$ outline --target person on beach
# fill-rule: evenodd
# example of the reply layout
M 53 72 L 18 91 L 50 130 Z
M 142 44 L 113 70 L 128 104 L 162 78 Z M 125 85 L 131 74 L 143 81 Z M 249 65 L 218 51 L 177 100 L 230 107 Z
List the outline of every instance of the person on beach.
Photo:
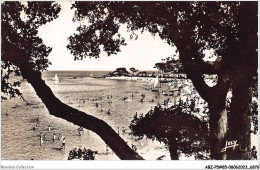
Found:
M 39 113 L 36 119 L 37 123 L 39 120 Z
M 81 128 L 78 128 L 79 136 L 82 136 L 83 131 L 83 127 L 79 127 Z
M 43 138 L 41 132 L 40 134 L 40 145 L 44 144 L 43 143 Z
M 62 143 L 62 147 L 61 145 L 62 149 L 65 149 L 65 138 L 64 136 Z
M 106 145 L 106 153 L 108 156 L 109 152 L 109 147 L 110 146 Z
M 98 108 L 98 103 L 96 103 L 96 107 Z
M 52 131 L 51 130 L 50 124 L 48 127 L 48 131 Z
M 125 127 L 122 127 L 122 133 L 125 134 L 126 132 L 126 131 Z
M 132 144 L 131 145 L 131 146 L 134 152 L 135 150 L 136 152 L 137 148 L 136 145 Z
M 34 132 L 37 128 L 37 125 L 36 124 L 33 128 Z
M 53 137 L 53 143 L 56 139 L 56 136 L 54 132 Z
M 6 111 L 6 115 L 8 116 L 8 111 Z
M 58 134 L 57 137 L 58 140 L 62 139 L 61 138 L 61 134 Z

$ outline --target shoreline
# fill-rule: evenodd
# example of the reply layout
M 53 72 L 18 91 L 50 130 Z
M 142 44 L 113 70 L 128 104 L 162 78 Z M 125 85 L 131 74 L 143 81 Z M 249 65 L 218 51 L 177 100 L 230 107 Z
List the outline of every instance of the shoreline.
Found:
M 120 160 L 108 147 L 110 153 L 106 155 L 106 144 L 99 136 L 90 130 L 84 129 L 84 134 L 81 136 L 78 135 L 78 126 L 72 123 L 49 114 L 47 109 L 38 97 L 30 84 L 24 81 L 21 86 L 22 91 L 26 100 L 36 105 L 26 105 L 22 100 L 18 99 L 7 100 L 2 103 L 2 138 L 2 145 L 4 146 L 1 152 L 3 158 L 9 160 L 67 160 L 70 151 L 76 147 L 91 149 L 99 152 L 95 157 L 96 160 Z M 96 85 L 92 86 L 84 85 L 87 90 L 82 89 L 82 93 L 72 93 L 66 88 L 77 90 L 83 85 L 75 83 L 66 87 L 52 84 L 51 82 L 47 82 L 59 99 L 73 107 L 81 110 L 106 122 L 117 132 L 120 126 L 120 135 L 128 144 L 131 148 L 131 144 L 136 145 L 140 154 L 147 160 L 154 160 L 163 154 L 166 155 L 165 159 L 171 159 L 168 151 L 164 148 L 164 144 L 154 141 L 149 140 L 135 141 L 136 138 L 128 135 L 129 131 L 128 127 L 135 113 L 146 113 L 157 102 L 151 103 L 144 103 L 138 102 L 140 94 L 142 93 L 142 88 L 138 86 L 140 88 L 132 100 L 128 102 L 120 101 L 121 97 L 125 96 L 124 88 L 119 89 L 116 93 L 112 93 L 115 85 L 120 88 L 116 82 L 108 82 L 104 89 L 104 80 L 100 80 L 99 84 L 101 88 L 96 89 Z M 52 141 L 53 133 L 60 134 L 66 138 L 66 150 L 60 150 L 61 140 Z M 94 97 L 102 97 L 104 101 L 98 101 L 99 105 L 103 105 L 103 113 L 95 105 L 96 101 L 88 100 Z M 107 97 L 108 93 L 113 95 L 113 103 L 109 105 Z M 47 134 L 41 146 L 40 144 L 40 134 Z M 122 134 L 122 127 L 127 127 L 127 134 Z M 105 113 L 109 108 L 113 112 L 109 115 Z M 146 96 L 151 98 L 155 95 L 151 93 Z M 35 125 L 38 125 L 36 130 L 32 130 Z M 93 87 L 97 93 L 93 95 Z M 38 116 L 39 113 L 39 122 L 35 121 Z M 9 115 L 3 115 L 7 110 Z M 131 91 L 133 87 L 126 88 Z M 50 124 L 51 130 L 47 130 Z M 85 99 L 85 103 L 80 99 Z M 159 153 L 157 148 L 161 148 Z M 130 108 L 134 106 L 137 109 Z M 68 82 L 76 80 L 68 80 Z M 96 82 L 96 80 L 91 80 Z
M 111 77 L 104 77 L 104 79 L 119 80 L 137 81 L 151 82 L 155 80 L 157 78 L 155 77 L 134 77 L 120 76 L 116 77 L 115 76 Z M 159 80 L 163 82 L 161 83 L 167 82 L 171 82 L 175 80 L 176 79 L 188 79 L 184 77 L 180 78 L 176 77 L 166 78 L 160 78 L 159 76 Z

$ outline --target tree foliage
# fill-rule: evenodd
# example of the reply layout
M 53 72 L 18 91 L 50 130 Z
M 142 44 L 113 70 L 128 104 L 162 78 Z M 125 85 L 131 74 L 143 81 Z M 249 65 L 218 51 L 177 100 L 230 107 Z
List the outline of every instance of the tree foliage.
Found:
M 164 41 L 173 46 L 177 47 L 176 54 L 178 54 L 182 63 L 185 72 L 192 81 L 202 97 L 206 100 L 210 100 L 210 94 L 214 95 L 222 93 L 225 95 L 230 85 L 230 80 L 237 69 L 242 65 L 249 65 L 252 67 L 246 67 L 246 73 L 249 74 L 256 72 L 257 66 L 257 10 L 255 2 L 75 2 L 72 7 L 76 9 L 74 19 L 78 21 L 86 21 L 90 23 L 90 26 L 81 25 L 76 33 L 69 38 L 69 43 L 68 47 L 76 59 L 82 59 L 86 57 L 99 57 L 101 51 L 106 51 L 108 54 L 120 52 L 120 45 L 126 45 L 125 42 L 120 43 L 121 35 L 118 31 L 121 24 L 126 24 L 128 30 L 131 34 L 130 37 L 136 36 L 137 31 L 148 31 L 153 35 L 158 34 Z M 215 73 L 219 74 L 219 80 L 217 86 L 213 87 L 208 87 L 204 81 L 202 75 L 208 73 Z M 213 50 L 212 55 L 217 57 L 216 62 L 206 62 L 202 59 L 205 57 L 205 50 Z M 247 28 L 251 29 L 250 35 L 243 34 L 245 23 Z M 245 20 L 245 11 L 249 11 L 250 20 Z M 249 39 L 252 45 L 245 44 Z M 243 55 L 239 51 L 244 50 Z M 244 53 L 250 53 L 245 57 Z M 244 45 L 246 47 L 239 48 Z
M 69 152 L 68 160 L 78 159 L 83 160 L 95 160 L 95 154 L 99 153 L 96 151 L 92 151 L 91 149 L 87 149 L 83 148 L 85 149 L 78 148 L 80 149 L 75 148 Z
M 82 59 L 88 56 L 93 57 L 99 57 L 102 50 L 109 54 L 120 52 L 120 45 L 126 45 L 124 39 L 118 31 L 121 25 L 126 25 L 129 32 L 131 33 L 130 38 L 138 38 L 137 33 L 147 31 L 153 35 L 157 35 L 168 44 L 174 47 L 177 47 L 174 55 L 179 57 L 187 77 L 192 80 L 193 84 L 200 95 L 209 104 L 210 116 L 210 133 L 211 153 L 213 159 L 224 159 L 223 155 L 219 151 L 224 143 L 228 130 L 226 125 L 229 124 L 233 127 L 228 129 L 234 134 L 239 133 L 239 142 L 244 149 L 240 149 L 239 154 L 243 155 L 243 151 L 248 149 L 250 142 L 250 135 L 248 135 L 250 128 L 250 119 L 247 115 L 251 114 L 251 110 L 245 108 L 250 108 L 250 93 L 248 90 L 251 85 L 252 78 L 257 72 L 258 55 L 257 48 L 257 31 L 258 15 L 257 2 L 161 2 L 137 2 L 75 2 L 72 7 L 76 9 L 74 19 L 78 21 L 86 21 L 91 24 L 88 26 L 80 26 L 77 33 L 73 34 L 69 39 L 68 47 L 74 55 L 76 59 Z M 232 122 L 227 123 L 227 114 L 225 102 L 227 93 L 230 88 L 233 88 L 232 108 L 242 106 L 238 109 L 231 109 Z M 203 77 L 204 74 L 217 74 L 218 80 L 216 85 L 211 87 L 206 84 Z M 207 57 L 215 59 L 211 61 L 204 60 Z M 212 56 L 205 56 L 210 51 Z M 241 124 L 243 124 L 243 128 L 237 129 Z M 95 41 L 99 42 L 91 45 Z M 248 138 L 246 141 L 242 138 Z
M 199 62 L 204 56 L 203 49 L 214 49 L 216 55 L 226 60 L 229 69 L 233 69 L 232 63 L 239 60 L 231 60 L 232 57 L 239 57 L 234 55 L 227 56 L 227 53 L 232 55 L 231 51 L 238 50 L 233 48 L 240 41 L 241 33 L 240 20 L 246 7 L 253 8 L 254 3 L 238 2 L 75 2 L 72 7 L 76 9 L 74 20 L 82 21 L 86 20 L 91 24 L 88 28 L 84 25 L 78 28 L 78 32 L 71 36 L 68 47 L 75 56 L 79 58 L 83 58 L 89 56 L 99 57 L 100 52 L 103 44 L 103 50 L 110 53 L 119 51 L 119 45 L 125 45 L 125 42 L 121 44 L 118 37 L 122 37 L 118 31 L 119 27 L 123 24 L 127 24 L 128 31 L 134 36 L 136 30 L 147 31 L 154 35 L 157 34 L 169 44 L 178 46 L 181 40 L 181 47 L 192 48 L 197 52 L 189 58 Z M 94 39 L 99 43 L 91 43 Z M 108 45 L 107 41 L 113 43 Z M 91 52 L 91 56 L 86 54 Z M 93 44 L 91 47 L 87 44 Z M 180 49 L 175 51 L 178 53 Z
M 166 73 L 167 72 L 180 73 L 184 73 L 184 71 L 181 63 L 180 60 L 176 60 L 172 59 L 173 60 L 169 60 L 165 62 L 156 63 L 155 66 L 158 69 Z
M 178 154 L 183 153 L 189 157 L 196 154 L 196 159 L 209 159 L 206 155 L 209 151 L 208 139 L 209 131 L 208 126 L 208 122 L 201 120 L 197 117 L 195 115 L 190 104 L 186 102 L 180 101 L 179 103 L 169 108 L 163 108 L 159 105 L 154 108 L 144 115 L 135 115 L 129 127 L 132 131 L 133 135 L 138 136 L 139 139 L 141 139 L 145 136 L 150 139 L 159 141 L 165 143 L 167 148 L 171 145 L 177 145 Z M 172 142 L 170 138 L 174 137 L 176 141 Z
M 41 25 L 58 17 L 58 12 L 60 11 L 60 7 L 57 3 L 49 2 L 7 2 L 2 3 L 2 54 L 2 59 L 6 66 L 18 73 L 32 85 L 37 95 L 45 105 L 51 115 L 61 118 L 81 127 L 91 130 L 101 137 L 120 159 L 144 159 L 131 149 L 126 143 L 106 122 L 88 114 L 71 107 L 62 102 L 55 96 L 50 88 L 41 77 L 41 71 L 47 68 L 49 61 L 47 60 L 47 56 L 50 52 L 51 48 L 45 46 L 37 35 L 37 28 Z M 2 73 L 5 71 L 2 65 Z M 8 91 L 3 92 L 8 94 Z M 10 77 L 3 77 L 7 79 Z
M 135 73 L 139 71 L 139 70 L 133 67 L 132 66 L 129 70 L 134 74 Z
M 12 76 L 21 76 L 20 68 L 20 64 L 18 60 L 18 55 L 19 54 L 15 55 L 16 51 L 13 51 L 14 55 L 7 54 L 7 51 L 11 44 L 19 48 L 24 51 L 26 57 L 22 58 L 19 58 L 19 60 L 28 60 L 32 64 L 35 71 L 43 71 L 51 64 L 47 57 L 52 49 L 48 47 L 43 43 L 41 38 L 37 36 L 39 26 L 51 21 L 57 17 L 60 10 L 60 6 L 56 3 L 50 2 L 28 2 L 24 3 L 18 2 L 3 2 L 1 5 L 2 9 L 1 16 L 1 27 L 2 47 L 1 60 L 2 58 L 1 69 L 1 89 L 3 93 L 8 94 L 11 98 L 17 96 L 22 95 L 18 88 L 21 83 L 19 80 L 11 81 Z M 1 99 L 6 99 L 3 95 Z
M 119 53 L 121 45 L 126 45 L 125 40 L 118 31 L 122 24 L 127 25 L 127 29 L 131 33 L 130 38 L 137 38 L 137 31 L 148 31 L 153 35 L 157 34 L 170 45 L 177 47 L 176 53 L 179 57 L 185 72 L 192 81 L 202 98 L 209 103 L 211 121 L 210 125 L 211 145 L 216 146 L 218 132 L 217 126 L 223 124 L 218 124 L 220 117 L 217 109 L 224 100 L 231 83 L 234 90 L 234 96 L 238 96 L 239 100 L 233 105 L 243 108 L 235 110 L 232 119 L 237 117 L 236 125 L 243 125 L 238 135 L 242 144 L 244 135 L 249 129 L 248 119 L 243 120 L 244 114 L 249 110 L 243 110 L 250 102 L 243 102 L 244 97 L 247 101 L 251 97 L 245 94 L 239 95 L 240 89 L 250 86 L 252 76 L 256 74 L 257 70 L 257 2 L 157 2 L 75 2 L 72 7 L 75 11 L 74 20 L 90 22 L 90 26 L 81 25 L 69 39 L 68 48 L 77 60 L 87 57 L 98 57 L 103 50 L 109 55 Z M 2 39 L 2 57 L 1 72 L 2 92 L 6 93 L 13 97 L 21 94 L 18 89 L 19 81 L 9 82 L 11 74 L 20 75 L 30 78 L 30 82 L 51 113 L 56 116 L 61 117 L 78 125 L 91 129 L 99 134 L 116 152 L 123 159 L 142 159 L 139 155 L 133 152 L 122 139 L 115 134 L 107 124 L 68 106 L 58 100 L 40 78 L 41 71 L 47 68 L 50 63 L 47 58 L 52 49 L 45 46 L 42 41 L 37 35 L 37 27 L 58 17 L 60 7 L 54 2 L 2 2 L 2 9 L 1 33 Z M 204 82 L 202 74 L 218 74 L 217 86 L 209 87 Z M 212 50 L 217 60 L 213 62 L 207 62 L 203 60 L 206 50 Z M 96 123 L 109 131 L 110 138 L 96 127 Z M 78 116 L 77 120 L 73 119 L 71 112 Z M 53 103 L 61 107 L 53 107 Z M 43 87 L 46 93 L 41 92 Z M 116 149 L 117 143 L 121 146 Z

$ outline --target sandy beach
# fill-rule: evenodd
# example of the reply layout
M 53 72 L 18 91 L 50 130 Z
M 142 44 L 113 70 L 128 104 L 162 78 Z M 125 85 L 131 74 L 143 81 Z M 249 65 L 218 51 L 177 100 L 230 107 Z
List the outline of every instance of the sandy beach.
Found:
M 21 90 L 26 101 L 33 105 L 27 105 L 22 99 L 13 99 L 2 102 L 2 149 L 1 151 L 3 160 L 67 160 L 69 151 L 77 147 L 91 149 L 98 152 L 95 158 L 98 160 L 118 160 L 118 157 L 108 148 L 110 154 L 106 154 L 106 145 L 99 136 L 92 132 L 85 129 L 83 135 L 79 137 L 78 129 L 79 127 L 62 119 L 50 115 L 48 111 L 36 94 L 33 88 L 27 82 L 23 82 L 21 86 Z M 46 78 L 46 82 L 50 85 L 56 96 L 66 103 L 80 110 L 104 120 L 117 132 L 120 127 L 120 135 L 129 145 L 134 144 L 137 146 L 137 152 L 147 160 L 153 160 L 165 154 L 165 159 L 170 159 L 169 152 L 165 149 L 164 144 L 154 141 L 143 139 L 142 141 L 138 141 L 127 133 L 131 132 L 128 127 L 133 116 L 136 112 L 141 113 L 147 113 L 151 107 L 164 99 L 164 96 L 158 97 L 156 102 L 150 103 L 143 103 L 139 102 L 141 92 L 145 92 L 148 99 L 155 98 L 156 93 L 149 92 L 144 90 L 145 84 L 133 82 L 126 83 L 113 80 L 97 80 L 92 78 L 82 79 L 77 79 L 74 85 L 71 79 L 63 80 L 60 84 L 56 85 Z M 118 83 L 123 84 L 130 89 L 125 91 L 118 89 L 117 93 L 113 94 L 113 104 L 106 103 L 107 94 L 111 94 L 118 85 Z M 62 140 L 52 140 L 54 133 L 66 138 L 66 150 L 60 150 Z M 103 113 L 100 108 L 96 108 L 94 98 L 104 97 L 102 104 Z M 133 93 L 135 97 L 128 102 L 121 101 L 121 96 L 130 96 Z M 40 145 L 40 134 L 46 135 L 42 145 Z M 130 87 L 135 83 L 139 90 L 134 92 Z M 106 113 L 109 107 L 113 113 L 109 116 Z M 122 133 L 122 127 L 128 128 L 125 134 Z M 97 94 L 92 93 L 97 91 L 102 92 Z M 109 83 L 103 86 L 104 81 Z M 36 130 L 32 129 L 37 124 Z M 51 130 L 47 130 L 50 124 Z M 122 104 L 124 107 L 117 107 Z M 39 121 L 36 120 L 39 114 Z
M 1 152 L 3 160 L 67 160 L 70 150 L 77 148 L 84 148 L 99 152 L 95 157 L 96 160 L 119 160 L 119 159 L 98 135 L 84 128 L 83 135 L 79 137 L 78 126 L 49 114 L 47 109 L 38 97 L 30 84 L 25 81 L 22 83 L 20 88 L 24 98 L 31 105 L 27 105 L 23 100 L 18 98 L 2 101 L 1 113 L 2 133 L 2 148 Z M 146 160 L 155 160 L 159 157 L 164 155 L 164 160 L 170 160 L 169 151 L 165 148 L 165 144 L 150 140 L 145 138 L 139 141 L 134 137 L 129 134 L 130 130 L 128 127 L 135 114 L 147 113 L 152 107 L 164 101 L 167 97 L 158 92 L 153 92 L 149 89 L 154 78 L 115 77 L 111 77 L 106 79 L 96 79 L 89 77 L 83 77 L 75 79 L 73 74 L 60 76 L 61 81 L 57 84 L 53 83 L 52 79 L 54 73 L 43 74 L 43 77 L 54 93 L 61 101 L 71 106 L 105 121 L 125 140 L 130 147 L 132 144 L 136 145 L 138 153 Z M 188 98 L 193 98 L 197 97 L 199 101 L 195 107 L 204 108 L 203 101 L 196 92 L 193 91 L 193 86 L 189 79 L 180 84 L 180 80 L 176 79 L 178 85 L 183 85 L 180 98 L 185 101 Z M 61 150 L 62 137 L 66 137 L 66 146 L 65 150 Z M 252 135 L 252 146 L 257 146 L 257 135 Z M 186 157 L 182 155 L 180 160 L 194 160 L 194 157 Z M 147 102 L 140 102 L 141 96 L 144 92 Z M 60 140 L 57 139 L 53 141 L 53 134 L 62 136 Z M 46 136 L 41 145 L 40 138 L 41 134 Z M 172 101 L 177 99 L 173 96 L 169 96 Z M 204 116 L 199 111 L 196 116 Z M 126 133 L 121 132 L 124 126 Z M 123 97 L 129 98 L 124 102 Z M 135 80 L 133 81 L 122 81 L 124 80 Z M 111 114 L 106 113 L 110 110 Z M 168 87 L 168 84 L 162 86 Z M 228 97 L 232 97 L 229 93 Z M 37 124 L 37 128 L 33 129 Z M 50 131 L 47 127 L 50 126 Z

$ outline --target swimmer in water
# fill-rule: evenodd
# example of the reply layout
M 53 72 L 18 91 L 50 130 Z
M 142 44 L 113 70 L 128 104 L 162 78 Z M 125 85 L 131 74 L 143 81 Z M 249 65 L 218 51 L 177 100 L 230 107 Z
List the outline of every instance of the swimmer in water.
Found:
M 34 132 L 37 128 L 37 125 L 36 124 L 33 128 Z
M 62 149 L 65 149 L 65 138 L 64 136 L 62 143 L 62 147 L 61 145 Z
M 122 127 L 122 132 L 124 135 L 126 131 L 125 127 Z
M 37 123 L 39 120 L 39 113 L 36 119 Z
M 58 140 L 62 139 L 61 138 L 61 134 L 56 135 L 58 136 Z

